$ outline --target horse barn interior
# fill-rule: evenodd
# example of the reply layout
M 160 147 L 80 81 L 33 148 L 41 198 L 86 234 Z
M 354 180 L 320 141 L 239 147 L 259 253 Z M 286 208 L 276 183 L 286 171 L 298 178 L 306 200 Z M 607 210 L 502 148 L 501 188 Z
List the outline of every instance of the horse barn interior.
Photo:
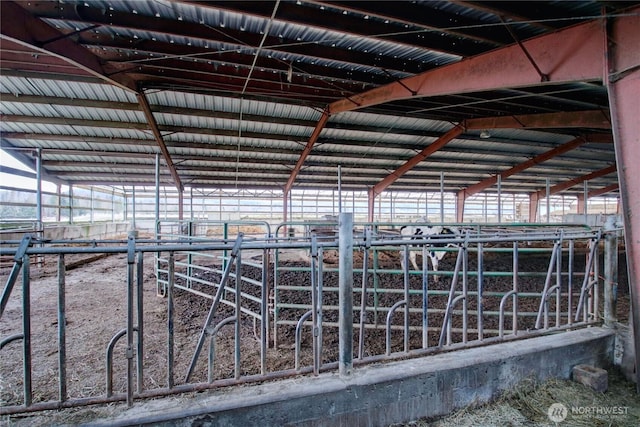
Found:
M 579 367 L 620 370 L 639 388 L 640 320 L 640 182 L 635 168 L 640 162 L 640 1 L 266 1 L 112 0 L 8 1 L 0 1 L 1 224 L 0 417 L 11 425 L 89 424 L 96 425 L 386 425 L 442 416 L 463 407 L 491 401 L 526 379 L 571 378 Z

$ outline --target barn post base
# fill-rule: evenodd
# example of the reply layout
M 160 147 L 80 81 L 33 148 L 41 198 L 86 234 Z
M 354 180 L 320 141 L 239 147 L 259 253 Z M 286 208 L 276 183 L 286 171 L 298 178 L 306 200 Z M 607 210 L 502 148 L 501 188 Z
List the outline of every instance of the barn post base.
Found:
M 488 402 L 528 377 L 540 381 L 553 377 L 569 379 L 574 365 L 588 364 L 598 367 L 609 367 L 613 362 L 614 333 L 612 329 L 594 327 L 574 331 L 440 354 L 427 357 L 354 369 L 351 378 L 341 378 L 338 373 L 324 374 L 317 377 L 298 378 L 254 386 L 220 389 L 191 399 L 173 398 L 138 403 L 114 418 L 92 421 L 91 425 L 119 426 L 148 424 L 174 426 L 232 426 L 241 425 L 280 426 L 285 425 L 328 426 L 343 425 L 380 426 L 422 418 L 443 416 L 467 405 Z

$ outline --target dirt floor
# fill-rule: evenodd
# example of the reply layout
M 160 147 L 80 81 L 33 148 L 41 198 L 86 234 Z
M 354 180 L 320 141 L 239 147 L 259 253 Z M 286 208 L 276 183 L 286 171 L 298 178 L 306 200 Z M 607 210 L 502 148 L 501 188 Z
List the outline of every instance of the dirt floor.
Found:
M 113 336 L 126 327 L 126 301 L 127 263 L 124 255 L 110 255 L 66 271 L 66 363 L 68 396 L 76 398 L 104 396 L 106 389 L 105 349 Z M 33 377 L 33 403 L 58 399 L 57 257 L 45 258 L 44 266 L 31 266 Z M 144 388 L 151 389 L 166 387 L 168 383 L 167 354 L 167 299 L 157 296 L 153 257 L 150 253 L 144 259 Z M 174 330 L 175 384 L 182 384 L 211 303 L 209 299 L 176 289 Z M 18 341 L 5 346 L 0 359 L 0 405 L 15 405 L 23 402 L 22 379 L 22 344 Z M 260 373 L 260 346 L 255 323 L 248 317 L 243 317 L 241 332 L 241 376 Z M 278 327 L 278 346 L 267 351 L 268 372 L 294 368 L 294 329 L 288 325 Z M 215 367 L 215 379 L 233 378 L 233 326 L 226 326 L 215 343 L 218 357 Z M 0 337 L 4 338 L 21 330 L 21 287 L 18 281 L 0 323 Z M 115 393 L 126 391 L 126 346 L 123 338 L 114 348 L 113 388 Z M 380 280 L 393 292 L 381 295 L 376 303 L 380 306 L 389 307 L 402 298 L 403 276 L 382 274 Z M 385 353 L 384 332 L 379 328 L 366 330 L 365 356 Z M 323 363 L 337 361 L 337 334 L 327 327 L 323 342 Z M 629 310 L 625 268 L 621 263 L 618 314 L 621 320 L 627 319 Z M 337 274 L 325 273 L 323 279 L 326 290 L 323 302 L 326 306 L 337 305 Z M 509 271 L 511 260 L 494 254 L 486 254 L 485 269 L 492 271 Z M 545 271 L 549 257 L 522 257 L 521 268 L 530 271 Z M 309 282 L 307 272 L 292 271 L 283 273 L 279 283 L 294 285 Z M 8 423 L 23 422 L 34 425 L 47 425 L 51 418 L 36 415 L 11 417 Z M 282 291 L 279 297 L 292 303 L 309 301 L 309 292 Z M 205 349 L 197 365 L 191 382 L 207 381 Z M 303 334 L 302 366 L 309 366 L 312 362 L 310 334 Z M 511 281 L 507 279 L 487 283 L 484 290 L 503 291 L 510 289 Z M 392 351 L 402 351 L 404 338 L 398 330 L 392 334 Z M 296 320 L 303 312 L 302 308 L 280 312 L 280 320 Z M 520 290 L 539 290 L 540 278 L 520 282 Z M 518 308 L 536 311 L 540 301 L 521 299 Z M 421 348 L 421 331 L 411 332 L 410 348 Z M 450 256 L 441 261 L 441 271 L 452 270 L 456 259 Z M 232 315 L 231 309 L 223 307 L 216 315 L 216 322 Z M 380 257 L 380 261 L 399 268 L 397 256 Z M 413 275 L 410 282 L 411 289 L 421 289 L 421 275 Z M 448 281 L 443 280 L 439 283 L 430 282 L 430 289 L 448 290 Z M 496 316 L 485 316 L 484 323 L 485 328 L 496 328 Z M 93 409 L 66 411 L 70 419 L 60 418 L 62 423 L 75 423 L 73 414 Z M 443 314 L 433 313 L 429 319 L 430 325 L 441 325 Z M 259 269 L 245 266 L 244 275 L 259 277 Z M 326 310 L 325 321 L 337 321 L 337 311 Z M 421 308 L 421 297 L 412 295 L 409 306 Z M 430 299 L 432 306 L 446 304 L 446 296 Z M 80 261 L 81 256 L 65 256 L 67 266 Z M 430 332 L 429 346 L 437 345 L 438 332 Z M 411 324 L 421 325 L 420 314 L 411 314 Z M 107 405 L 95 411 L 104 415 L 114 405 Z M 329 253 L 325 261 L 328 268 L 336 264 Z M 482 302 L 487 306 L 496 305 L 491 296 Z M 452 326 L 460 328 L 462 319 L 454 317 Z M 284 262 L 285 267 L 301 266 L 301 262 Z M 374 313 L 367 312 L 367 323 L 374 323 Z M 4 269 L 0 278 L 3 286 L 9 271 Z M 359 293 L 354 293 L 354 304 L 359 305 Z M 474 310 L 478 302 L 470 301 L 468 308 Z M 452 334 L 455 342 L 461 340 L 461 334 Z M 354 262 L 356 268 L 361 265 L 362 256 Z M 475 260 L 471 259 L 469 269 L 475 269 Z M 354 280 L 356 288 L 361 281 L 358 275 Z M 368 305 L 373 305 L 373 296 L 369 294 Z M 470 320 L 469 327 L 474 328 L 476 320 Z M 359 320 L 359 311 L 355 310 L 354 317 Z M 396 314 L 399 323 L 403 315 Z M 384 322 L 384 315 L 378 321 Z

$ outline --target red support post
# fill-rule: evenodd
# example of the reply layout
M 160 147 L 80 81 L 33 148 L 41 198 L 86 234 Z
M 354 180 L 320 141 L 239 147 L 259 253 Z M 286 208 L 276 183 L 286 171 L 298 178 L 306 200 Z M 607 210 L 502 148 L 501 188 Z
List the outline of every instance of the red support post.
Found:
M 611 26 L 611 37 L 607 37 L 604 41 L 607 57 L 607 66 L 604 79 L 607 84 L 613 132 L 624 224 L 628 275 L 632 316 L 631 321 L 634 332 L 636 385 L 637 390 L 640 394 L 640 215 L 640 182 L 636 169 L 640 163 L 640 121 L 637 116 L 640 111 L 640 39 L 640 16 L 636 14 L 628 19 L 615 19 Z

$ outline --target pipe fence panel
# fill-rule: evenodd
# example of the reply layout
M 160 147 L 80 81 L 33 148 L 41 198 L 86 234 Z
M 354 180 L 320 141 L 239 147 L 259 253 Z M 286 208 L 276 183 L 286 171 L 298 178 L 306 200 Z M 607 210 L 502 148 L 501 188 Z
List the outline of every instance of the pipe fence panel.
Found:
M 137 399 L 338 369 L 342 360 L 338 343 L 341 309 L 354 314 L 351 327 L 355 365 L 433 353 L 588 326 L 600 322 L 599 265 L 601 232 L 584 227 L 552 227 L 417 223 L 353 223 L 352 252 L 340 254 L 337 218 L 329 217 L 322 220 L 282 223 L 273 230 L 265 222 L 158 221 L 154 239 L 138 239 L 133 232 L 126 241 L 40 241 L 36 238 L 0 247 L 0 255 L 13 257 L 14 265 L 2 292 L 2 353 L 23 360 L 23 371 L 12 376 L 23 389 L 22 398 L 14 397 L 0 409 L 0 414 L 7 414 L 119 401 L 131 404 Z M 72 297 L 64 257 L 79 254 L 117 254 L 126 281 L 120 302 L 107 326 L 110 339 L 95 342 L 86 356 L 104 376 L 104 382 L 89 394 L 72 394 L 74 359 L 70 355 L 78 344 L 69 340 L 67 322 L 75 316 L 65 298 Z M 33 382 L 34 350 L 41 335 L 32 334 L 32 325 L 42 321 L 33 307 L 29 290 L 40 284 L 31 276 L 30 259 L 39 256 L 57 257 L 56 308 L 57 364 L 51 371 L 56 377 L 54 394 L 38 389 L 47 385 Z M 20 298 L 20 321 L 4 314 L 9 298 Z M 340 307 L 340 287 L 348 285 L 352 288 L 352 307 Z M 353 264 L 353 275 L 340 278 L 339 266 Z M 421 228 L 422 233 L 405 234 L 408 227 Z

